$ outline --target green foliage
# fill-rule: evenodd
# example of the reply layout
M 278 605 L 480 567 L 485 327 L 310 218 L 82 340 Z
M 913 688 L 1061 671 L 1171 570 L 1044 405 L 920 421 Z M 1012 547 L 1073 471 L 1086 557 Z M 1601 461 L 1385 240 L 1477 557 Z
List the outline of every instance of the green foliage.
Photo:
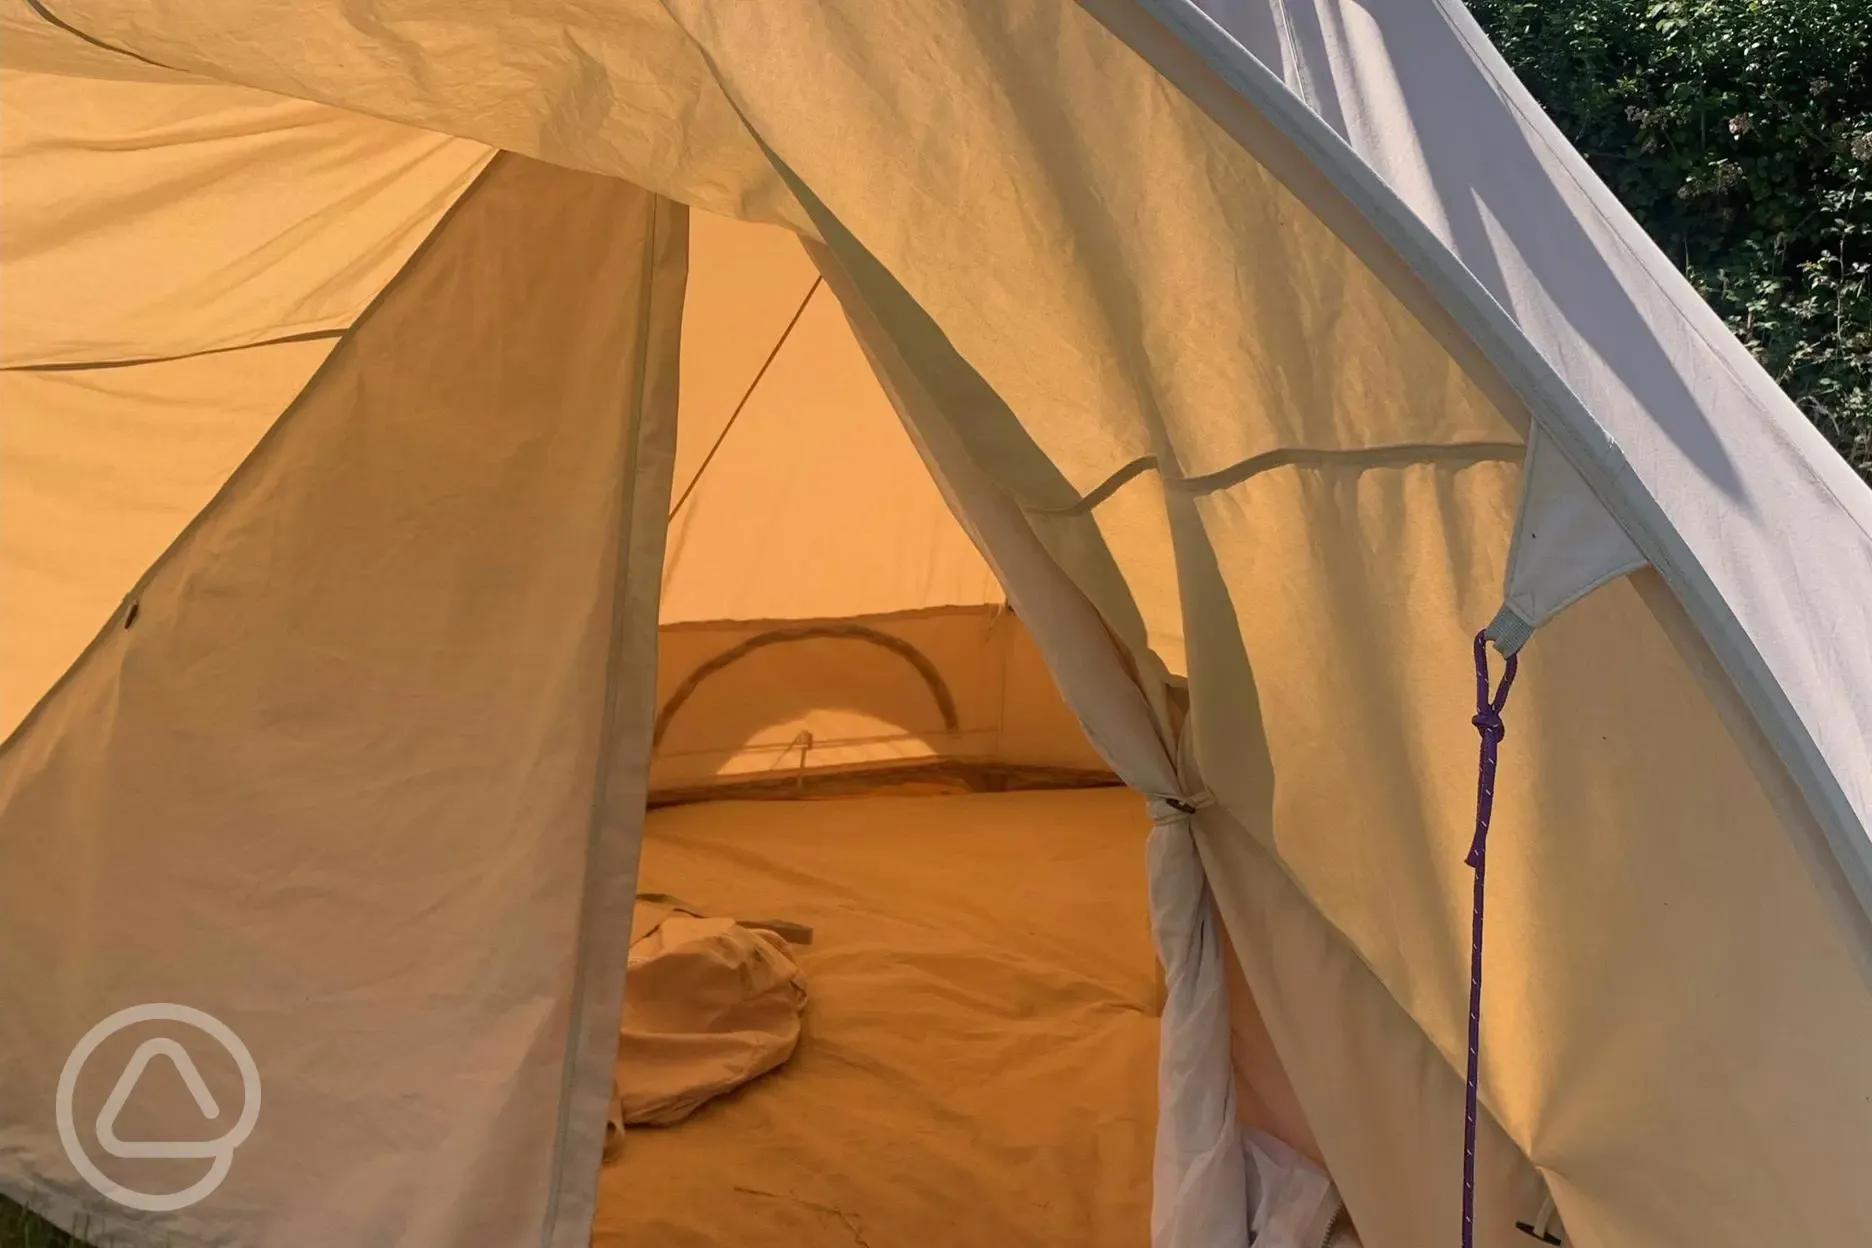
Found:
M 1872 0 L 1469 0 L 1470 8 L 1529 89 L 1600 175 L 1787 392 L 1866 478 L 1872 481 Z
M 125 1241 L 110 1217 L 81 1213 L 79 1217 L 76 1236 L 66 1234 L 28 1209 L 0 1196 L 0 1248 L 121 1248 Z M 166 1246 L 170 1241 L 166 1234 L 162 1241 Z
M 19 1206 L 0 1197 L 0 1248 L 86 1248 L 81 1242 L 64 1234 Z

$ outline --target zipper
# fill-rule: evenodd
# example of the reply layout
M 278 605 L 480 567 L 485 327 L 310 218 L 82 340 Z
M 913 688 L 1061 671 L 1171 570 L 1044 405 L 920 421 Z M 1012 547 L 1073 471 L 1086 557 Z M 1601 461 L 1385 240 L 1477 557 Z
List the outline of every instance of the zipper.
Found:
M 1325 1203 L 1321 1205 L 1320 1215 L 1314 1223 L 1317 1233 L 1306 1241 L 1310 1248 L 1330 1248 L 1340 1237 L 1340 1232 L 1345 1226 L 1346 1207 L 1335 1186 L 1329 1186 Z

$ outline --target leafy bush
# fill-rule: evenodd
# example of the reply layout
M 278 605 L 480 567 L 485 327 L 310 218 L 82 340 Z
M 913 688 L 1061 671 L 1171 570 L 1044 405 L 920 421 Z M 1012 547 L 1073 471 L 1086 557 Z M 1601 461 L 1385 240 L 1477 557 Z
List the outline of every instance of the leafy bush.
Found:
M 1868 480 L 1872 480 L 1872 0 L 1468 0 L 1472 11 L 1533 94 L 1601 176 L 1801 408 Z
M 81 1241 L 71 1238 L 12 1202 L 0 1197 L 0 1248 L 85 1248 Z

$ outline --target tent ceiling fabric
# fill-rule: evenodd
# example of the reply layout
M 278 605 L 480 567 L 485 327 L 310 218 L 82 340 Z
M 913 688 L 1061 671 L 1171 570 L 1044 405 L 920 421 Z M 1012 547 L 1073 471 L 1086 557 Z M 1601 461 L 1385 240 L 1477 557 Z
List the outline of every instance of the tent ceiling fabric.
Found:
M 692 217 L 690 277 L 686 298 L 675 496 L 664 574 L 662 623 L 840 618 L 1004 602 L 1000 585 L 942 499 L 847 325 L 837 302 L 794 237 L 781 230 L 698 213 Z
M 239 83 L 525 154 L 565 166 L 628 177 L 647 189 L 730 217 L 781 222 L 805 232 L 809 226 L 712 77 L 705 55 L 668 13 L 648 0 L 626 0 L 597 9 L 516 6 L 495 1 L 452 7 L 446 21 L 386 7 L 271 3 L 218 14 L 209 7 L 140 8 L 125 30 L 99 12 L 52 0 L 4 0 L 0 7 L 0 63 L 59 72 L 150 77 L 151 61 L 184 79 Z M 42 11 L 86 36 L 52 37 Z M 229 66 L 255 57 L 269 69 L 252 77 Z
M 58 10 L 87 33 L 160 62 L 478 139 L 625 177 L 703 207 L 716 207 L 718 184 L 668 160 L 670 100 L 696 101 L 703 114 L 680 135 L 683 150 L 710 168 L 731 164 L 750 185 L 774 176 L 744 128 L 722 133 L 705 123 L 729 103 L 930 311 L 1082 494 L 1140 456 L 1159 455 L 1172 476 L 1202 476 L 1280 445 L 1368 445 L 1395 430 L 1363 423 L 1366 406 L 1410 405 L 1414 441 L 1504 437 L 1503 420 L 1381 281 L 1239 144 L 1082 9 L 1048 0 L 985 8 L 929 1 L 897 6 L 716 6 L 692 0 L 515 13 L 502 4 L 456 10 L 451 27 L 480 36 L 427 47 L 420 19 L 392 2 L 374 4 L 368 30 L 335 6 L 261 5 L 230 17 L 178 0 L 127 6 L 91 0 Z M 944 50 L 917 76 L 879 73 L 910 45 Z M 421 72 L 391 53 L 404 39 L 424 48 Z M 1243 269 L 1212 262 L 1220 253 L 1253 257 Z M 1045 89 L 1006 93 L 1001 82 L 1045 83 Z M 914 160 L 904 159 L 905 134 L 921 135 Z M 787 223 L 813 231 L 796 210 Z

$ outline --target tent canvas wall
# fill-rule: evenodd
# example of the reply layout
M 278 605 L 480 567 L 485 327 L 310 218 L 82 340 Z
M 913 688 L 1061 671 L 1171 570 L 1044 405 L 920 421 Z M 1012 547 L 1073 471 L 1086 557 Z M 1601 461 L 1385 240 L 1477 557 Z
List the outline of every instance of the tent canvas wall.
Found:
M 950 512 L 808 253 L 787 231 L 698 213 L 691 216 L 673 493 L 660 599 L 657 707 L 650 780 L 653 794 L 666 797 L 724 782 L 794 782 L 804 775 L 858 769 L 874 784 L 881 769 L 932 776 L 944 760 L 977 774 L 991 762 L 1000 781 L 1065 783 L 1110 776 L 1053 688 L 1043 659 L 986 562 Z
M 231 14 L 188 0 L 72 0 L 4 9 L 4 439 L 0 441 L 0 855 L 0 1187 L 70 1219 L 86 1196 L 46 1108 L 66 1053 L 94 1022 L 141 1000 L 190 1002 L 226 1020 L 266 1071 L 266 1118 L 208 1201 L 147 1220 L 151 1242 L 578 1245 L 589 1229 L 641 816 L 656 778 L 657 711 L 707 659 L 798 620 L 979 631 L 949 654 L 983 679 L 968 714 L 877 730 L 849 710 L 738 741 L 731 698 L 667 722 L 672 789 L 769 766 L 859 768 L 912 756 L 1088 768 L 1032 668 L 980 618 L 1002 591 L 1099 756 L 1153 802 L 1152 913 L 1168 968 L 1157 1240 L 1179 1246 L 1240 1229 L 1221 940 L 1367 1243 L 1401 1247 L 1453 1237 L 1463 1089 L 1474 755 L 1468 639 L 1481 624 L 1522 659 L 1496 807 L 1477 1242 L 1513 1244 L 1546 1190 L 1578 1244 L 1852 1242 L 1872 1220 L 1860 1174 L 1872 1152 L 1872 847 L 1872 499 L 1566 147 L 1453 2 L 1114 0 L 756 6 L 688 0 L 561 6 L 256 5 Z M 794 230 L 871 371 L 993 584 L 923 493 L 892 492 L 925 547 L 927 578 L 820 575 L 906 541 L 849 525 L 819 492 L 763 498 L 731 432 L 706 471 L 680 420 L 732 418 L 735 374 L 684 376 L 684 295 L 706 295 L 685 206 Z M 738 506 L 801 517 L 791 563 L 738 563 L 744 542 L 709 525 Z M 685 674 L 656 670 L 658 607 L 696 595 L 662 650 Z M 887 414 L 869 389 L 826 410 Z M 805 367 L 827 395 L 852 372 Z

